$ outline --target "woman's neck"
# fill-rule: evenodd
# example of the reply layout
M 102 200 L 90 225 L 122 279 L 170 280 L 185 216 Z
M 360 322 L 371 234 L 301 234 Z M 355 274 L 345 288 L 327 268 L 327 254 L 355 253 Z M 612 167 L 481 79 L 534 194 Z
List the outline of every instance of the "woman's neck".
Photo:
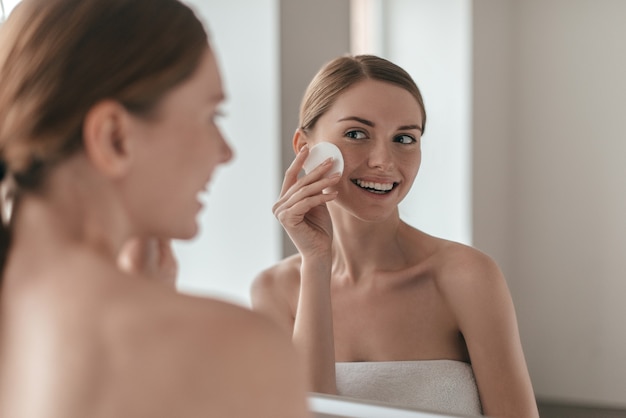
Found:
M 404 249 L 404 232 L 408 227 L 399 217 L 398 213 L 379 221 L 364 221 L 342 210 L 331 211 L 333 222 L 333 276 L 340 277 L 356 282 L 368 277 L 373 277 L 376 272 L 398 270 L 406 266 L 408 262 Z
M 115 198 L 112 188 L 106 186 L 105 182 L 89 171 L 81 170 L 80 163 L 75 166 L 68 162 L 67 166 L 58 167 L 49 179 L 45 193 L 37 194 L 24 192 L 14 210 L 12 224 L 12 239 L 9 256 L 7 263 L 20 262 L 26 267 L 29 259 L 46 260 L 53 262 L 59 254 L 79 248 L 93 251 L 114 262 L 120 247 L 129 236 L 130 230 L 128 223 L 125 219 L 121 206 Z

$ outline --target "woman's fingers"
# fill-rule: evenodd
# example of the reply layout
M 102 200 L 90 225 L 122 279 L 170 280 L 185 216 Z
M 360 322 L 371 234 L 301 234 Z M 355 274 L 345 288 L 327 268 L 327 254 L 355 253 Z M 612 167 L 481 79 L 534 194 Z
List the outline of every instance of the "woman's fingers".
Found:
M 308 146 L 306 144 L 298 153 L 296 157 L 287 170 L 286 170 L 280 194 L 281 196 L 286 193 L 288 189 L 294 185 L 298 179 L 298 175 L 302 169 L 304 162 L 308 156 L 309 150 Z
M 280 196 L 272 209 L 274 214 L 289 235 L 296 246 L 301 253 L 320 250 L 326 251 L 332 238 L 332 224 L 325 204 L 336 198 L 338 192 L 327 190 L 337 184 L 341 177 L 340 172 L 327 177 L 327 175 L 333 164 L 333 159 L 329 158 L 317 167 L 303 176 L 299 177 L 304 162 L 309 154 L 308 148 L 304 147 L 298 154 L 286 172 Z
M 317 194 L 300 199 L 295 199 L 289 200 L 279 205 L 275 206 L 274 210 L 274 214 L 281 224 L 287 228 L 299 225 L 313 208 L 323 205 L 328 202 L 333 200 L 337 196 L 337 192 Z
M 340 174 L 335 174 L 329 177 L 318 178 L 316 174 L 317 168 L 309 175 L 318 181 L 310 182 L 311 178 L 299 180 L 296 184 L 280 197 L 272 209 L 275 215 L 279 207 L 286 208 L 293 207 L 296 203 L 304 201 L 310 203 L 305 207 L 312 208 L 335 198 L 336 193 L 329 192 L 325 194 L 324 190 L 337 183 L 338 179 L 340 178 Z M 328 170 L 323 170 L 323 167 L 319 167 L 320 177 Z M 308 200 L 312 197 L 318 197 L 318 199 L 312 200 Z
M 286 172 L 280 196 L 280 199 L 287 198 L 301 189 L 310 185 L 320 183 L 326 180 L 330 180 L 330 182 L 325 182 L 321 190 L 336 183 L 340 177 L 338 173 L 334 174 L 329 177 L 325 177 L 325 175 L 332 167 L 333 159 L 329 158 L 309 173 L 299 178 L 297 175 L 302 168 L 302 162 L 298 163 L 299 155 Z

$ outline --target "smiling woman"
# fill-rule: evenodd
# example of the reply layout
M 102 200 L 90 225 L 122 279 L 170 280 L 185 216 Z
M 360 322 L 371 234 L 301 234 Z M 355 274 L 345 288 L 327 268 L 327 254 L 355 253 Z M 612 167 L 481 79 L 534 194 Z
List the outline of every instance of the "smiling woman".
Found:
M 410 190 L 421 165 L 421 143 L 426 124 L 426 113 L 419 88 L 403 69 L 385 59 L 368 55 L 340 57 L 324 66 L 311 81 L 301 105 L 300 126 L 292 137 L 296 158 L 286 172 L 280 196 L 273 210 L 299 252 L 259 274 L 252 289 L 253 308 L 273 318 L 288 332 L 305 359 L 311 391 L 371 399 L 414 408 L 425 408 L 450 413 L 530 418 L 539 415 L 519 338 L 514 309 L 504 277 L 492 258 L 468 246 L 429 235 L 400 220 L 398 206 Z M 326 175 L 331 168 L 330 159 L 302 177 L 298 175 L 311 147 L 325 140 L 340 148 L 344 159 L 344 174 Z

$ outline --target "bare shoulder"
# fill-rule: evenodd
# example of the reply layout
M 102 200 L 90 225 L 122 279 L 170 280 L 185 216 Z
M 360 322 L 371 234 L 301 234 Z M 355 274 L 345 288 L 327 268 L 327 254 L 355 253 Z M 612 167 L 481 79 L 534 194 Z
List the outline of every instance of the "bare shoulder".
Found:
M 513 304 L 505 277 L 496 262 L 487 254 L 475 248 L 456 242 L 441 240 L 439 244 L 440 248 L 435 257 L 436 281 L 439 290 L 458 320 L 461 327 L 467 326 L 469 321 L 487 318 L 494 315 L 501 315 L 513 318 Z M 481 321 L 472 321 L 477 324 Z
M 261 271 L 254 279 L 252 285 L 252 292 L 261 291 L 275 291 L 281 288 L 289 288 L 294 286 L 299 286 L 300 278 L 300 274 L 301 258 L 299 254 L 295 254 L 282 260 L 275 264 Z
M 4 335 L 11 369 L 5 374 L 13 379 L 12 388 L 30 388 L 31 392 L 46 395 L 16 408 L 37 404 L 39 409 L 62 410 L 65 416 L 165 416 L 300 417 L 306 413 L 304 376 L 289 338 L 272 322 L 244 307 L 213 299 L 179 294 L 170 288 L 141 278 L 121 274 L 112 266 L 81 257 L 70 265 L 72 274 L 45 273 L 56 280 L 43 280 L 3 289 L 11 292 L 10 317 L 15 325 L 10 329 L 20 331 Z M 33 352 L 40 358 L 54 359 L 38 366 L 36 373 L 30 373 Z M 52 379 L 41 379 L 40 375 L 52 376 Z M 29 416 L 50 416 L 46 413 Z M 45 341 L 37 345 L 32 341 Z
M 435 280 L 437 285 L 442 290 L 454 291 L 460 287 L 479 285 L 495 280 L 499 280 L 502 276 L 499 268 L 495 261 L 487 254 L 471 246 L 458 242 L 445 239 L 431 235 L 412 227 L 408 226 L 402 230 L 406 245 L 411 247 L 415 257 L 413 263 L 420 272 L 424 272 Z
M 271 319 L 290 335 L 292 332 L 300 286 L 300 275 L 301 257 L 297 254 L 283 260 L 272 266 L 260 272 L 253 281 L 251 288 L 251 296 L 252 308 L 256 311 L 262 313 Z
M 245 307 L 216 299 L 178 293 L 169 287 L 142 277 L 122 274 L 102 264 L 90 284 L 80 287 L 82 297 L 79 304 L 74 304 L 67 316 L 81 317 L 80 332 L 70 329 L 71 337 L 90 345 L 84 351 L 91 369 L 78 371 L 74 386 L 90 379 L 85 373 L 101 375 L 102 383 L 92 385 L 92 394 L 99 387 L 106 387 L 106 393 L 98 395 L 104 408 L 126 402 L 126 393 L 133 393 L 133 398 L 124 405 L 129 408 L 139 408 L 147 413 L 130 415 L 159 416 L 201 416 L 202 410 L 212 416 L 247 416 L 274 417 L 276 405 L 280 408 L 279 416 L 300 416 L 304 405 L 305 388 L 296 355 L 289 339 L 270 321 Z M 286 402 L 281 398 L 286 391 L 292 401 Z M 98 364 L 107 364 L 106 370 L 98 371 Z
M 175 349 L 179 345 L 184 348 L 188 356 L 195 354 L 206 354 L 206 348 L 215 353 L 222 350 L 234 356 L 239 350 L 243 350 L 249 343 L 254 342 L 260 347 L 273 344 L 278 348 L 285 343 L 285 339 L 270 322 L 261 316 L 242 306 L 212 298 L 181 294 L 160 286 L 148 290 L 141 290 L 134 302 L 135 306 L 128 306 L 111 313 L 112 329 L 125 330 L 133 334 L 138 326 L 145 330 L 144 336 L 149 335 L 161 336 L 167 334 L 177 338 L 168 338 L 164 343 L 171 345 L 168 349 Z M 190 348 L 189 343 L 195 344 Z
M 491 283 L 497 282 L 503 279 L 501 271 L 496 262 L 487 254 L 473 247 L 456 242 L 440 240 L 437 262 L 439 273 L 439 284 L 445 287 L 450 286 L 460 287 L 470 286 L 487 286 Z
M 136 313 L 120 327 L 119 321 L 115 321 L 115 337 L 123 341 L 123 350 L 135 354 L 135 367 L 139 358 L 148 370 L 155 370 L 153 378 L 166 379 L 171 387 L 189 403 L 208 408 L 218 416 L 257 416 L 262 417 L 285 416 L 304 416 L 306 409 L 304 379 L 297 356 L 288 337 L 270 320 L 246 308 L 215 299 L 170 293 L 163 293 L 146 303 L 146 309 Z M 128 370 L 129 365 L 119 363 L 119 370 Z

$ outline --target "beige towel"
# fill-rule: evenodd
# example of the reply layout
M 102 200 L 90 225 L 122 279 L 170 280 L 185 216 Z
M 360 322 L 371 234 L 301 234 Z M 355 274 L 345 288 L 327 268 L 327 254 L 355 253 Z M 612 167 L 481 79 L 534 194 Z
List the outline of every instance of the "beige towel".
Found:
M 471 415 L 481 415 L 481 406 L 477 388 L 471 366 L 465 362 L 449 360 L 427 360 L 423 361 L 361 362 L 336 362 L 337 389 L 340 395 L 360 399 L 364 399 L 387 403 L 404 407 L 456 414 Z

